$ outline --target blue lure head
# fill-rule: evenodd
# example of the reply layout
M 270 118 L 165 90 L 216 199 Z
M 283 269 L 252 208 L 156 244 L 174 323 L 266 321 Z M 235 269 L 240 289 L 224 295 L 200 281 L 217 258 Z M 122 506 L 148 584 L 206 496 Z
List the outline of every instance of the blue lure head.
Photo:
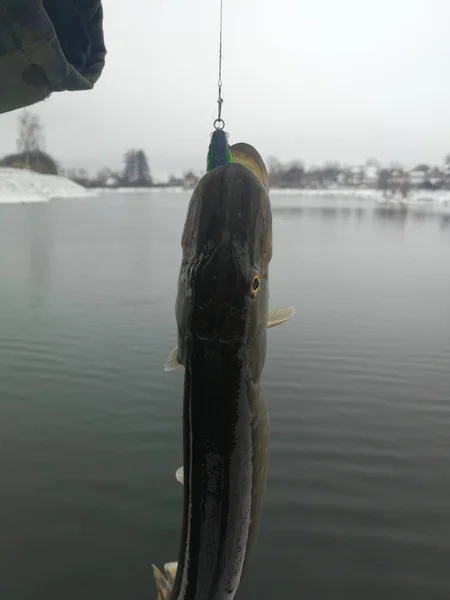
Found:
M 211 135 L 211 140 L 208 151 L 206 171 L 208 172 L 215 168 L 232 162 L 232 155 L 228 143 L 228 134 L 222 129 L 216 129 Z

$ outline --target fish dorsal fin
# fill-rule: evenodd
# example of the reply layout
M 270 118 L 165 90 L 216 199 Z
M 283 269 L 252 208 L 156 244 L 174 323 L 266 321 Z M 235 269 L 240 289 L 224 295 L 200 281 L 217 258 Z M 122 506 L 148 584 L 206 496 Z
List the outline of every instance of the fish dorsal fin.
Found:
M 295 314 L 295 310 L 292 306 L 290 307 L 283 307 L 274 309 L 270 311 L 268 316 L 267 329 L 281 324 L 291 319 Z
M 178 353 L 178 348 L 176 345 L 170 353 L 166 361 L 164 368 L 165 371 L 171 371 L 176 369 L 182 366 L 178 361 L 177 355 Z
M 255 148 L 249 144 L 242 142 L 231 145 L 230 149 L 233 163 L 241 164 L 246 167 L 259 179 L 268 192 L 269 190 L 269 178 L 265 164 L 261 156 Z

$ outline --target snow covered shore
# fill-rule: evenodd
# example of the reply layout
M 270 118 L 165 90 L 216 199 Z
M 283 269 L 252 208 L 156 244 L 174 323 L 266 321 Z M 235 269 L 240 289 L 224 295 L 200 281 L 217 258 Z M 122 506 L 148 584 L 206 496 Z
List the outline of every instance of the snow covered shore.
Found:
M 64 177 L 53 175 L 45 175 L 24 169 L 4 168 L 0 168 L 0 203 L 17 203 L 46 202 L 53 198 L 77 198 L 97 195 L 74 182 Z

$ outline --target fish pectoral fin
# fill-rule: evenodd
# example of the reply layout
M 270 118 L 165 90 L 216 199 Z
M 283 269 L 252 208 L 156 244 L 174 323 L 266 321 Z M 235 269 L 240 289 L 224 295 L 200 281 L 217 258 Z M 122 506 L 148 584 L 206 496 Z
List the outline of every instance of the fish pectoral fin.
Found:
M 294 307 L 283 307 L 281 308 L 274 309 L 270 311 L 268 316 L 267 329 L 281 324 L 291 319 L 295 315 L 295 311 Z
M 165 363 L 164 370 L 167 371 L 171 371 L 181 367 L 182 366 L 178 361 L 177 354 L 178 356 L 178 348 L 176 345 L 175 347 L 170 353 Z
M 170 584 L 171 584 L 172 587 L 175 580 L 177 569 L 178 563 L 176 562 L 171 562 L 169 563 L 165 563 L 164 565 L 164 569 Z
M 152 565 L 154 575 L 156 584 L 157 592 L 157 600 L 168 600 L 172 587 L 172 582 L 154 565 Z
M 175 474 L 175 476 L 178 482 L 184 485 L 184 467 L 182 466 L 178 468 Z

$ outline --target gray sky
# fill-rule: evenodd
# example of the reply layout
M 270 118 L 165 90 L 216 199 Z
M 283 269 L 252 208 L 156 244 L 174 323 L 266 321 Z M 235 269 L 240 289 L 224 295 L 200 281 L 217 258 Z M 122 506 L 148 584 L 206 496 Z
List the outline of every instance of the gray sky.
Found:
M 420 161 L 441 163 L 450 146 L 450 0 L 224 0 L 223 114 L 231 143 L 244 140 L 254 145 L 264 157 L 274 155 L 283 160 L 301 158 L 309 165 L 331 159 L 355 164 L 373 156 L 384 162 L 398 160 L 411 165 Z M 219 0 L 104 0 L 104 28 L 108 55 L 103 75 L 92 92 L 62 92 L 31 109 L 40 114 L 45 127 L 46 149 L 67 167 L 84 167 L 93 171 L 105 165 L 119 168 L 124 151 L 134 146 L 146 149 L 153 174 L 160 177 L 192 167 L 202 171 L 216 108 Z M 0 116 L 0 154 L 15 150 L 18 111 Z

